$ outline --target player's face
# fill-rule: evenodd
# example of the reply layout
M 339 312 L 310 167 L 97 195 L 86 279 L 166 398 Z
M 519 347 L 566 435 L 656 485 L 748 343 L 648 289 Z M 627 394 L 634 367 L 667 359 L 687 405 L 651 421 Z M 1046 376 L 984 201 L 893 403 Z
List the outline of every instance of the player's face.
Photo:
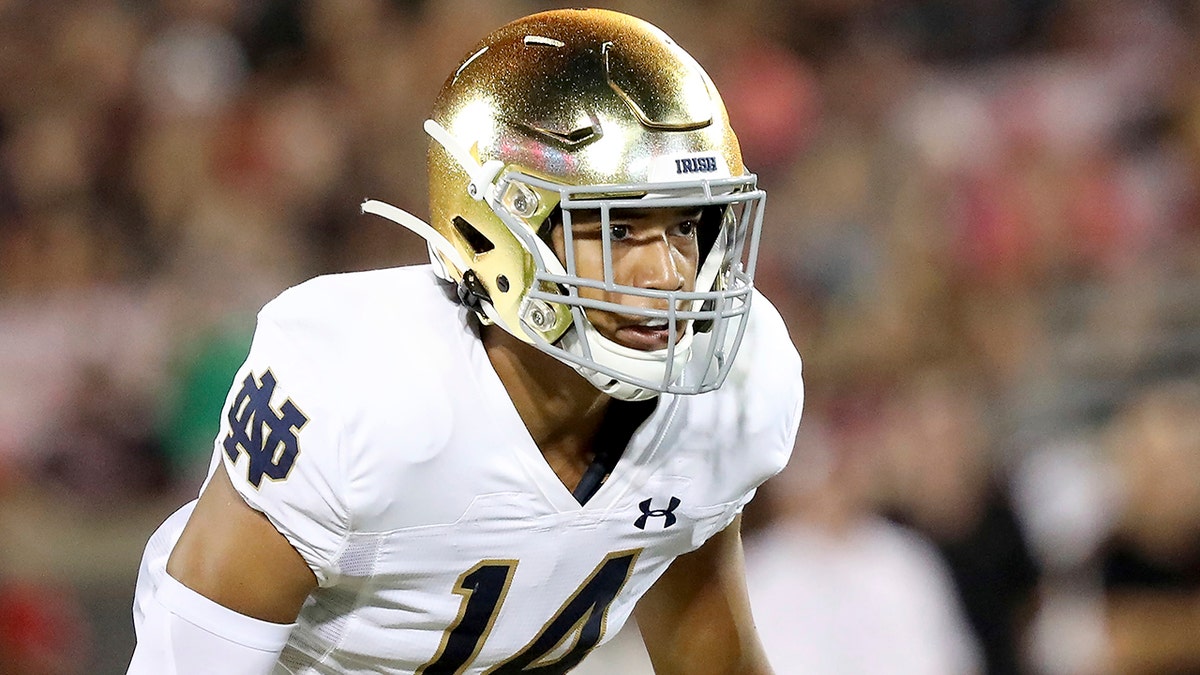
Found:
M 610 212 L 613 282 L 619 286 L 668 291 L 694 291 L 699 261 L 698 233 L 702 211 L 698 208 L 614 209 Z M 654 350 L 666 348 L 671 337 L 666 320 L 588 308 L 587 317 L 601 335 L 621 345 L 640 350 Z M 603 229 L 599 212 L 573 212 L 572 227 L 576 273 L 581 277 L 604 281 Z M 583 297 L 639 308 L 667 310 L 667 300 L 593 288 L 580 287 L 579 294 Z M 562 226 L 552 230 L 552 244 L 560 259 L 565 259 L 565 239 Z M 677 339 L 682 337 L 684 325 L 677 330 Z

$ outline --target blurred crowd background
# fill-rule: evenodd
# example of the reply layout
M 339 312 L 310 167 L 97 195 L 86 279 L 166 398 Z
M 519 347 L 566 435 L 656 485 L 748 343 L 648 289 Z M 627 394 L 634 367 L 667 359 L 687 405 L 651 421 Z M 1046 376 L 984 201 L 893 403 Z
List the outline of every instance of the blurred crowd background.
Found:
M 756 616 L 780 673 L 1046 673 L 1200 673 L 1200 27 L 1200 3 L 1193 0 L 631 0 L 593 4 L 639 15 L 663 28 L 705 65 L 725 98 L 746 159 L 770 194 L 757 284 L 783 312 L 806 363 L 807 406 L 792 465 L 765 488 L 746 514 L 747 561 Z M 317 274 L 425 261 L 419 238 L 357 210 L 368 196 L 426 214 L 423 120 L 445 77 L 476 40 L 506 21 L 559 4 L 516 0 L 0 0 L 0 674 L 122 674 L 133 645 L 130 606 L 138 559 L 151 529 L 198 489 L 230 378 L 247 351 L 256 310 L 283 288 Z M 596 673 L 632 673 L 646 666 L 626 633 L 586 666 Z

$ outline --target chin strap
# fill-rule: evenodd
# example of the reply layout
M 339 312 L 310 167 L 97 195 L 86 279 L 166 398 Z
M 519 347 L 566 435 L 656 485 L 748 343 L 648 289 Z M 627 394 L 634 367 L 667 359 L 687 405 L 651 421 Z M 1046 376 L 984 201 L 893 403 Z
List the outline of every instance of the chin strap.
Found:
M 425 222 L 403 210 L 379 200 L 366 200 L 360 205 L 361 212 L 376 215 L 396 223 L 412 231 L 424 239 L 432 252 L 438 255 L 430 257 L 436 265 L 444 261 L 453 266 L 459 278 L 470 269 L 450 241 Z
M 500 160 L 491 160 L 482 164 L 438 122 L 428 118 L 424 124 L 423 129 L 456 160 L 469 177 L 468 194 L 477 201 L 490 200 L 494 189 L 493 183 L 504 165 Z M 461 278 L 471 270 L 448 239 L 422 220 L 392 205 L 376 200 L 365 200 L 361 206 L 362 212 L 377 215 L 401 225 L 414 232 L 426 240 L 432 253 L 431 258 L 436 266 L 441 266 L 443 261 L 455 267 L 455 276 Z M 450 279 L 449 275 L 440 274 L 445 278 Z M 440 268 L 439 273 L 448 271 Z
M 483 165 L 443 127 L 436 121 L 429 119 L 424 123 L 423 129 L 452 156 L 469 176 L 468 194 L 477 201 L 487 200 L 491 203 L 494 179 L 504 167 L 504 163 L 498 160 L 490 160 Z
M 448 239 L 422 220 L 394 206 L 377 200 L 365 200 L 361 206 L 361 211 L 382 217 L 398 224 L 421 236 L 427 242 L 431 262 L 438 277 L 456 285 L 459 299 L 462 304 L 477 313 L 482 321 L 493 324 L 499 317 L 491 305 L 487 293 L 475 275 Z M 454 268 L 453 272 L 446 267 L 447 263 Z
M 442 279 L 457 284 L 459 297 L 463 304 L 474 311 L 486 322 L 496 322 L 496 313 L 491 306 L 486 292 L 478 282 L 473 272 L 450 241 L 427 223 L 403 210 L 379 200 L 364 200 L 360 211 L 388 219 L 416 233 L 426 241 L 435 273 Z M 468 194 L 477 201 L 487 200 L 490 205 L 495 191 L 493 183 L 504 165 L 500 160 L 491 160 L 482 164 L 439 123 L 429 118 L 424 125 L 424 130 L 455 159 L 469 177 Z M 448 264 L 453 270 L 447 269 Z

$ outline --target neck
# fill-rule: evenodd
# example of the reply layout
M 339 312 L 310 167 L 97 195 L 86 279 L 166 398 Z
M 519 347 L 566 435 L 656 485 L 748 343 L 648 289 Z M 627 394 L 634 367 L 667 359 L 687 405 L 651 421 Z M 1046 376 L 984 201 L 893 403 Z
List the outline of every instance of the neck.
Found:
M 585 466 L 591 459 L 591 442 L 600 427 L 611 399 L 582 378 L 567 365 L 512 336 L 496 326 L 484 326 L 481 335 L 487 355 L 535 443 L 552 464 L 551 455 L 563 455 L 562 459 Z

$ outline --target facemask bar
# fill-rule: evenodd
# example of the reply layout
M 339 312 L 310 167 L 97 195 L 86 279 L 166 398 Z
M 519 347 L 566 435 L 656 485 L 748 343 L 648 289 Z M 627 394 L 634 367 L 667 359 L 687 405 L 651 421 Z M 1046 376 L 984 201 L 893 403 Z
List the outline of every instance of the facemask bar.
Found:
M 545 340 L 537 330 L 526 330 L 539 348 L 581 369 L 650 391 L 689 394 L 715 389 L 724 381 L 744 333 L 752 293 L 765 193 L 757 188 L 754 176 L 670 183 L 588 186 L 565 186 L 515 171 L 501 175 L 488 202 L 531 253 L 535 263 L 535 280 L 522 308 L 522 317 L 535 303 L 567 305 L 571 310 L 574 330 L 555 343 Z M 668 291 L 619 285 L 613 278 L 611 231 L 612 213 L 619 209 L 726 206 L 715 238 L 697 272 L 696 291 Z M 528 190 L 528 186 L 559 193 L 563 217 L 565 259 L 562 263 L 526 222 L 510 212 L 501 196 L 513 189 Z M 666 321 L 669 333 L 668 348 L 647 353 L 625 347 L 602 337 L 585 316 L 590 309 Z M 571 220 L 572 211 L 592 210 L 601 214 L 604 279 L 589 279 L 576 275 Z M 665 309 L 638 308 L 579 296 L 579 288 L 593 288 L 613 293 L 665 300 Z

